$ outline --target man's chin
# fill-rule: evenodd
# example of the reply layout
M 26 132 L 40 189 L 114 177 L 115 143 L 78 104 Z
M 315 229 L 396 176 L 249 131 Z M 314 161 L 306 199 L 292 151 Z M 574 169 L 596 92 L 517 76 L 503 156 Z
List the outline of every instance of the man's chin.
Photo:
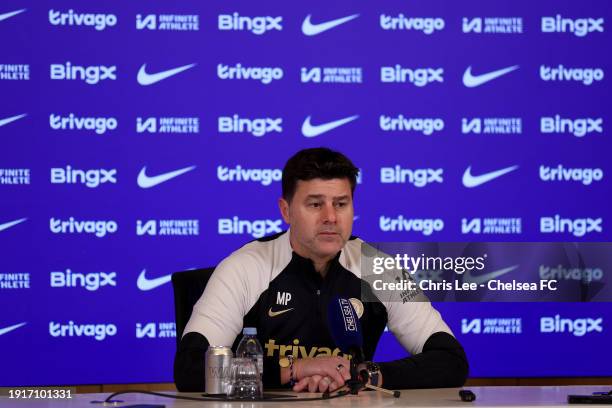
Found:
M 329 256 L 333 256 L 342 249 L 344 245 L 344 241 L 342 239 L 339 235 L 331 235 L 329 236 L 319 237 L 317 244 L 319 254 Z

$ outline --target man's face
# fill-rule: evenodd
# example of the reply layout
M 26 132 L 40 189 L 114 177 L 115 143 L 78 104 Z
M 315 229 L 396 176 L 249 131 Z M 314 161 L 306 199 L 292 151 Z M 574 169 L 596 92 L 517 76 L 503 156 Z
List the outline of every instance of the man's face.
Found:
M 339 251 L 343 248 L 351 234 L 354 210 L 350 183 L 347 178 L 325 180 L 317 178 L 309 181 L 298 181 L 295 193 L 290 203 L 282 198 L 278 202 L 284 221 L 291 226 L 290 233 L 290 239 L 294 251 L 301 256 L 311 259 L 315 262 L 328 261 Z

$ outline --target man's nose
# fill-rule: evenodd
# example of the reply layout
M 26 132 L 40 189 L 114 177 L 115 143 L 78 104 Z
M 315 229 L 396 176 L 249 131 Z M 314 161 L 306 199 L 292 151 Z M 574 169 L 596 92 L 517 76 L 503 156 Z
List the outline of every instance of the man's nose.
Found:
M 322 213 L 324 223 L 336 223 L 337 219 L 337 216 L 336 209 L 333 204 L 325 204 L 323 208 L 323 215 Z

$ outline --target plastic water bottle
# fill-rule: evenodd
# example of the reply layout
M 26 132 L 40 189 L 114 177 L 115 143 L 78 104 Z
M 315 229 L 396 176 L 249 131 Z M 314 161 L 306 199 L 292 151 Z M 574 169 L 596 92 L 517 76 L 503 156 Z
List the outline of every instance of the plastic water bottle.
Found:
M 261 378 L 263 378 L 263 350 L 261 345 L 256 336 L 257 334 L 257 329 L 253 327 L 245 327 L 243 330 L 243 337 L 239 343 L 236 352 L 236 357 L 240 357 L 251 358 L 256 364 Z

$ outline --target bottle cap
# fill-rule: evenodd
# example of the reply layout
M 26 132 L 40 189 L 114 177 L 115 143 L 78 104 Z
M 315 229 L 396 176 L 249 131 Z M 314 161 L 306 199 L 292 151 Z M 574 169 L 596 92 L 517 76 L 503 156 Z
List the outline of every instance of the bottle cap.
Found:
M 257 335 L 257 329 L 254 327 L 247 327 L 243 328 L 243 335 Z

